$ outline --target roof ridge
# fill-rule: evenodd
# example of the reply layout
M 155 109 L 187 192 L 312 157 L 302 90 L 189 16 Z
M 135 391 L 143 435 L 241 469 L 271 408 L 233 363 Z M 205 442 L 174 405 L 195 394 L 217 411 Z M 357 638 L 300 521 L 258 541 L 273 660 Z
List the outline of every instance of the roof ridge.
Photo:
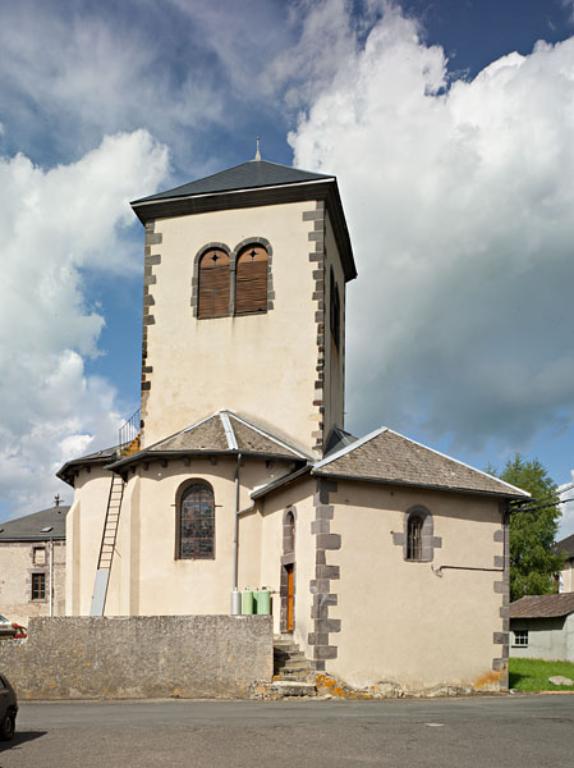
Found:
M 349 445 L 345 446 L 334 453 L 322 459 L 313 465 L 313 469 L 321 468 L 360 447 L 371 441 L 371 440 L 389 430 L 387 426 L 383 426 L 360 438 L 359 438 Z
M 418 441 L 408 437 L 394 430 L 389 428 L 389 432 L 433 453 L 445 459 L 455 462 L 455 463 L 481 475 L 497 482 L 516 491 L 521 495 L 530 498 L 531 494 L 497 477 L 464 462 Z
M 237 437 L 234 430 L 230 420 L 230 414 L 223 410 L 219 412 L 219 417 L 224 430 L 229 450 L 234 451 L 238 451 L 238 446 Z
M 297 453 L 303 459 L 308 460 L 310 457 L 294 446 L 290 444 L 243 417 L 232 411 L 229 411 L 229 415 L 245 426 L 253 430 L 259 434 L 291 452 Z

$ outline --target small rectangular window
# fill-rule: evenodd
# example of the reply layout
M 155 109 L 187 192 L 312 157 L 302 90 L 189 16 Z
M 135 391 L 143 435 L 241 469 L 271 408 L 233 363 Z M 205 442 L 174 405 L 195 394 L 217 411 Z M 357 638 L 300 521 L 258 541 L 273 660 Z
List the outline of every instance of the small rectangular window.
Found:
M 42 566 L 46 564 L 46 547 L 33 547 L 33 561 L 34 565 Z
M 32 585 L 31 598 L 34 602 L 34 600 L 45 600 L 46 596 L 46 575 L 43 573 L 33 573 L 32 576 Z
M 528 630 L 514 630 L 514 638 L 513 647 L 528 647 Z

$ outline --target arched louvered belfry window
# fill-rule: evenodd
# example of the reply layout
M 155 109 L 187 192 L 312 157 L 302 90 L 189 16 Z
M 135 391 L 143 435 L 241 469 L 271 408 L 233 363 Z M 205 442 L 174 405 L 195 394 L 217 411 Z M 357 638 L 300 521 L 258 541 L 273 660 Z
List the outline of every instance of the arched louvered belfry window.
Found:
M 268 266 L 269 258 L 267 250 L 261 245 L 253 244 L 242 249 L 237 259 L 236 272 L 235 314 L 246 314 L 267 311 L 268 292 Z
M 177 555 L 178 559 L 213 559 L 215 555 L 215 507 L 213 489 L 206 481 L 195 481 L 187 486 L 181 495 L 178 507 Z
M 206 251 L 202 256 L 199 263 L 198 315 L 199 319 L 222 317 L 228 315 L 230 310 L 230 255 L 221 249 L 213 248 Z

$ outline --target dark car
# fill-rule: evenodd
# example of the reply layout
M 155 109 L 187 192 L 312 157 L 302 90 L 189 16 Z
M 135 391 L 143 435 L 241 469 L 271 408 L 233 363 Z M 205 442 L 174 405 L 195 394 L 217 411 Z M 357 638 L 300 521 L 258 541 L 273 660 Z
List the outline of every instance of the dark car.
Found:
M 7 741 L 12 739 L 15 732 L 15 722 L 18 709 L 16 693 L 7 679 L 4 675 L 0 674 L 0 740 Z

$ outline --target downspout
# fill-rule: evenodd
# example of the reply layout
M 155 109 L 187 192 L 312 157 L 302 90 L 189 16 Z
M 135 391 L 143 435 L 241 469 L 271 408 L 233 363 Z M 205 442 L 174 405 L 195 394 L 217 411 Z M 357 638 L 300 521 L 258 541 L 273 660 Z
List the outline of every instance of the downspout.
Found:
M 239 522 L 240 500 L 240 477 L 241 453 L 238 451 L 235 472 L 235 498 L 234 521 L 233 550 L 233 573 L 231 603 L 231 615 L 239 615 L 241 612 L 241 597 L 238 588 L 239 550 Z
M 53 536 L 50 539 L 50 582 L 49 605 L 49 614 L 52 618 L 54 614 L 54 541 Z

